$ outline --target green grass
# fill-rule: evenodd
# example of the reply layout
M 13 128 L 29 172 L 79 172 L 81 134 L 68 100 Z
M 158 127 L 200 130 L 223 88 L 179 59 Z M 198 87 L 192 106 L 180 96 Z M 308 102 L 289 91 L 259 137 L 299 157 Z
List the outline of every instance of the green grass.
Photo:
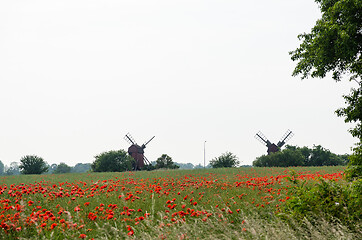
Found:
M 0 238 L 45 239 L 71 239 L 80 237 L 102 239 L 128 238 L 147 239 L 163 238 L 174 239 L 288 239 L 310 239 L 316 237 L 327 239 L 349 239 L 361 236 L 360 230 L 352 231 L 342 225 L 321 220 L 317 226 L 307 222 L 301 225 L 288 223 L 275 216 L 280 213 L 280 208 L 290 197 L 294 184 L 286 179 L 292 169 L 298 176 L 309 179 L 306 181 L 316 181 L 317 176 L 340 179 L 344 167 L 298 167 L 296 168 L 244 168 L 222 169 L 170 170 L 162 170 L 146 172 L 100 173 L 66 174 L 60 175 L 27 175 L 0 177 L 0 223 L 7 223 L 1 228 Z M 34 202 L 29 207 L 29 200 Z

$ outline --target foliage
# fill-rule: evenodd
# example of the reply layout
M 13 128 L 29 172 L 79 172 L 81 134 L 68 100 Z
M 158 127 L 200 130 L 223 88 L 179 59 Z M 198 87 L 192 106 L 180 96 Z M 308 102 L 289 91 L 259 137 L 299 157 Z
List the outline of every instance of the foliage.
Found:
M 209 164 L 213 167 L 211 168 L 222 168 L 233 167 L 237 167 L 239 164 L 238 157 L 230 152 L 225 152 L 220 156 L 211 160 Z
M 352 93 L 348 96 L 344 96 L 346 101 L 347 107 L 339 109 L 336 112 L 338 116 L 345 117 L 345 122 L 351 122 L 356 124 L 356 126 L 349 130 L 353 137 L 359 138 L 359 143 L 353 149 L 353 153 L 350 157 L 350 162 L 346 171 L 346 175 L 348 179 L 352 180 L 357 178 L 361 178 L 362 174 L 362 124 L 361 126 L 362 118 L 362 83 L 361 81 L 359 89 L 352 89 Z
M 355 137 L 359 138 L 360 142 L 362 142 L 362 127 L 361 123 L 362 119 L 362 80 L 359 85 L 360 85 L 358 89 L 351 89 L 351 94 L 346 96 L 344 96 L 345 102 L 347 105 L 347 107 L 338 109 L 336 112 L 338 116 L 343 117 L 345 117 L 345 122 L 349 122 L 357 124 L 354 128 L 349 130 L 353 137 Z
M 319 4 L 322 14 L 322 18 L 317 21 L 310 33 L 299 34 L 298 38 L 303 41 L 295 51 L 291 51 L 290 54 L 293 61 L 298 61 L 293 73 L 293 77 L 301 73 L 302 78 L 306 78 L 310 75 L 313 77 L 325 77 L 327 72 L 333 71 L 333 79 L 338 81 L 345 72 L 351 74 L 350 79 L 355 79 L 362 76 L 362 58 L 361 54 L 362 46 L 362 33 L 361 29 L 362 25 L 362 2 L 359 0 L 314 0 Z
M 0 161 L 0 175 L 2 175 L 6 172 L 4 172 L 4 167 L 5 167 L 1 160 Z
M 9 167 L 5 166 L 5 175 L 18 175 L 20 174 L 19 163 L 15 162 L 11 162 Z
M 54 171 L 54 174 L 68 173 L 70 172 L 72 168 L 66 164 L 64 163 L 60 163 Z
M 49 174 L 53 174 L 55 170 L 56 170 L 58 165 L 54 163 L 50 165 L 47 172 Z
M 328 181 L 322 178 L 318 179 L 320 180 L 309 185 L 306 181 L 302 182 L 296 180 L 293 176 L 290 180 L 296 184 L 296 188 L 292 192 L 292 196 L 286 203 L 282 210 L 282 212 L 286 213 L 295 220 L 301 221 L 306 218 L 313 223 L 314 216 L 321 216 L 327 220 L 332 222 L 336 219 L 346 225 L 353 227 L 355 223 L 361 220 L 362 214 L 361 203 L 362 205 L 362 194 L 361 190 L 358 186 L 352 187 L 346 183 L 342 184 L 339 182 L 333 181 Z
M 128 171 L 132 170 L 132 164 L 135 160 L 130 156 L 129 156 L 127 152 L 121 149 L 121 150 L 116 151 L 112 150 L 113 151 L 104 152 L 99 155 L 95 156 L 95 160 L 91 165 L 91 167 L 92 171 L 97 172 L 117 172 Z
M 350 161 L 348 166 L 345 172 L 348 180 L 352 180 L 361 179 L 362 177 L 362 143 L 360 143 L 354 148 L 354 152 L 350 157 Z
M 329 71 L 333 73 L 332 77 L 337 81 L 341 80 L 342 75 L 346 74 L 350 75 L 350 80 L 355 80 L 360 86 L 356 89 L 352 89 L 350 95 L 344 95 L 347 107 L 336 110 L 338 116 L 345 117 L 345 122 L 352 122 L 357 124 L 351 131 L 352 136 L 359 138 L 359 142 L 354 149 L 354 153 L 351 157 L 351 161 L 348 168 L 349 175 L 361 175 L 361 156 L 360 151 L 362 143 L 362 128 L 361 124 L 362 118 L 362 23 L 362 1 L 358 0 L 314 0 L 319 4 L 322 14 L 322 18 L 316 22 L 310 33 L 305 33 L 298 36 L 299 40 L 303 41 L 299 47 L 294 51 L 290 51 L 291 59 L 298 62 L 293 72 L 293 76 L 301 74 L 303 79 L 309 76 L 324 78 Z
M 49 167 L 47 163 L 42 158 L 35 155 L 26 155 L 20 159 L 20 164 L 19 168 L 21 173 L 24 174 L 41 174 L 47 171 Z
M 71 172 L 78 173 L 82 173 L 87 172 L 91 170 L 91 164 L 89 163 L 77 163 L 73 168 L 72 166 Z
M 180 169 L 193 169 L 194 167 L 195 166 L 191 163 L 176 163 L 176 162 L 174 163 L 180 167 Z
M 287 149 L 287 148 L 283 150 L 275 153 L 271 153 L 270 155 L 263 155 L 259 157 L 253 162 L 253 166 L 258 167 L 280 167 L 299 166 L 303 166 L 304 164 L 304 158 L 301 152 L 302 151 Z
M 175 169 L 179 168 L 179 166 L 175 164 L 172 160 L 172 158 L 166 154 L 162 154 L 162 156 L 157 159 L 156 162 L 155 168 L 158 169 L 162 168 Z
M 313 148 L 304 147 L 300 148 L 301 147 L 287 145 L 285 149 L 281 151 L 268 155 L 264 155 L 258 158 L 253 162 L 253 166 L 258 167 L 278 167 L 301 166 L 330 166 L 343 165 L 346 163 L 344 154 L 340 156 L 333 153 L 319 145 L 317 146 L 314 145 Z

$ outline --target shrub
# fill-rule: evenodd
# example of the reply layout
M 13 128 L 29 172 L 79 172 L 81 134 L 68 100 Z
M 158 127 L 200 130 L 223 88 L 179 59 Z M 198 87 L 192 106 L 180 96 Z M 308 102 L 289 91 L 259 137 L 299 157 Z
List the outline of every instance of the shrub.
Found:
M 359 179 L 362 177 L 362 144 L 361 142 L 358 146 L 353 149 L 354 151 L 354 153 L 349 157 L 350 161 L 346 170 L 346 176 L 348 180 L 352 180 Z
M 213 167 L 212 168 L 237 167 L 239 164 L 238 158 L 233 154 L 230 152 L 226 152 L 220 156 L 211 160 L 209 164 Z
M 282 209 L 282 213 L 286 213 L 292 218 L 298 221 L 302 221 L 305 217 L 312 223 L 315 216 L 321 216 L 331 222 L 337 219 L 342 223 L 352 228 L 356 222 L 361 220 L 362 213 L 361 204 L 362 195 L 360 194 L 362 185 L 360 181 L 355 185 L 333 181 L 328 181 L 320 178 L 319 181 L 311 185 L 307 185 L 306 182 L 301 182 L 288 178 L 296 184 L 296 188 L 294 190 L 291 198 L 286 203 Z

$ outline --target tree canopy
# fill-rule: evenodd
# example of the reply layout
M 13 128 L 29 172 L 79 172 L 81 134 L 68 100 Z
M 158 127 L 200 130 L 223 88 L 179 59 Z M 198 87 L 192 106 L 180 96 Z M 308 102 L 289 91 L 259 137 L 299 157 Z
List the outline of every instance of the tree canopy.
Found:
M 298 62 L 293 72 L 293 76 L 301 74 L 302 79 L 309 77 L 307 76 L 324 78 L 328 72 L 332 72 L 332 78 L 337 81 L 341 80 L 343 75 L 348 75 L 349 79 L 357 82 L 358 87 L 351 90 L 350 95 L 344 95 L 347 107 L 336 110 L 337 115 L 345 118 L 345 122 L 351 122 L 356 124 L 355 128 L 350 129 L 352 136 L 359 138 L 359 141 L 353 149 L 354 153 L 350 158 L 350 163 L 347 169 L 347 176 L 362 177 L 362 129 L 361 124 L 362 120 L 362 0 L 315 0 L 319 5 L 323 17 L 317 21 L 310 33 L 299 34 L 298 38 L 303 41 L 296 50 L 290 52 L 291 59 Z
M 54 174 L 70 173 L 68 172 L 70 172 L 72 168 L 66 164 L 64 163 L 59 163 L 61 164 L 57 165 L 56 169 L 54 170 Z
M 164 168 L 173 169 L 177 169 L 180 167 L 174 163 L 171 157 L 166 154 L 162 154 L 156 161 L 156 163 L 155 168 L 157 169 Z
M 297 49 L 290 52 L 293 61 L 298 61 L 297 65 L 294 70 L 293 76 L 301 74 L 303 79 L 309 76 L 324 78 L 328 72 L 333 72 L 333 79 L 340 80 L 342 75 L 346 73 L 350 74 L 350 79 L 356 79 L 361 78 L 362 72 L 362 58 L 361 54 L 362 46 L 362 31 L 361 27 L 362 19 L 362 1 L 358 0 L 314 0 L 319 4 L 322 14 L 322 18 L 317 21 L 310 33 L 299 34 L 298 38 L 303 41 Z
M 112 150 L 112 151 L 105 152 L 95 156 L 95 160 L 91 165 L 91 167 L 92 171 L 97 172 L 117 172 L 128 171 L 132 170 L 132 164 L 135 160 L 130 156 L 129 156 L 127 152 L 123 150 L 120 150 L 116 151 Z
M 26 155 L 20 159 L 20 164 L 19 168 L 22 174 L 41 174 L 47 171 L 49 167 L 47 163 L 42 158 L 35 155 Z
M 305 147 L 299 148 L 301 147 L 287 145 L 286 148 L 281 151 L 267 155 L 263 155 L 259 157 L 253 162 L 253 166 L 258 167 L 279 167 L 302 166 L 329 166 L 344 165 L 348 162 L 344 161 L 347 157 L 344 155 L 338 155 L 333 153 L 319 145 L 315 146 L 312 148 Z
M 237 165 L 239 165 L 238 157 L 230 152 L 225 152 L 227 153 L 224 153 L 220 156 L 211 160 L 209 164 L 213 167 L 211 168 L 220 168 L 233 167 L 237 167 Z

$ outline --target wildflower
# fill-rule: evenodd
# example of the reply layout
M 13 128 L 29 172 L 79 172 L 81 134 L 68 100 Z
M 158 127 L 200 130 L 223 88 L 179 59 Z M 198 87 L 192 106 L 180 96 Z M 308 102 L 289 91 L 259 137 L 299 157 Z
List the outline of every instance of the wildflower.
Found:
M 83 239 L 86 238 L 87 235 L 85 234 L 81 234 L 80 233 L 79 238 Z
M 74 209 L 75 212 L 79 212 L 81 209 L 80 210 L 79 206 L 76 206 Z

